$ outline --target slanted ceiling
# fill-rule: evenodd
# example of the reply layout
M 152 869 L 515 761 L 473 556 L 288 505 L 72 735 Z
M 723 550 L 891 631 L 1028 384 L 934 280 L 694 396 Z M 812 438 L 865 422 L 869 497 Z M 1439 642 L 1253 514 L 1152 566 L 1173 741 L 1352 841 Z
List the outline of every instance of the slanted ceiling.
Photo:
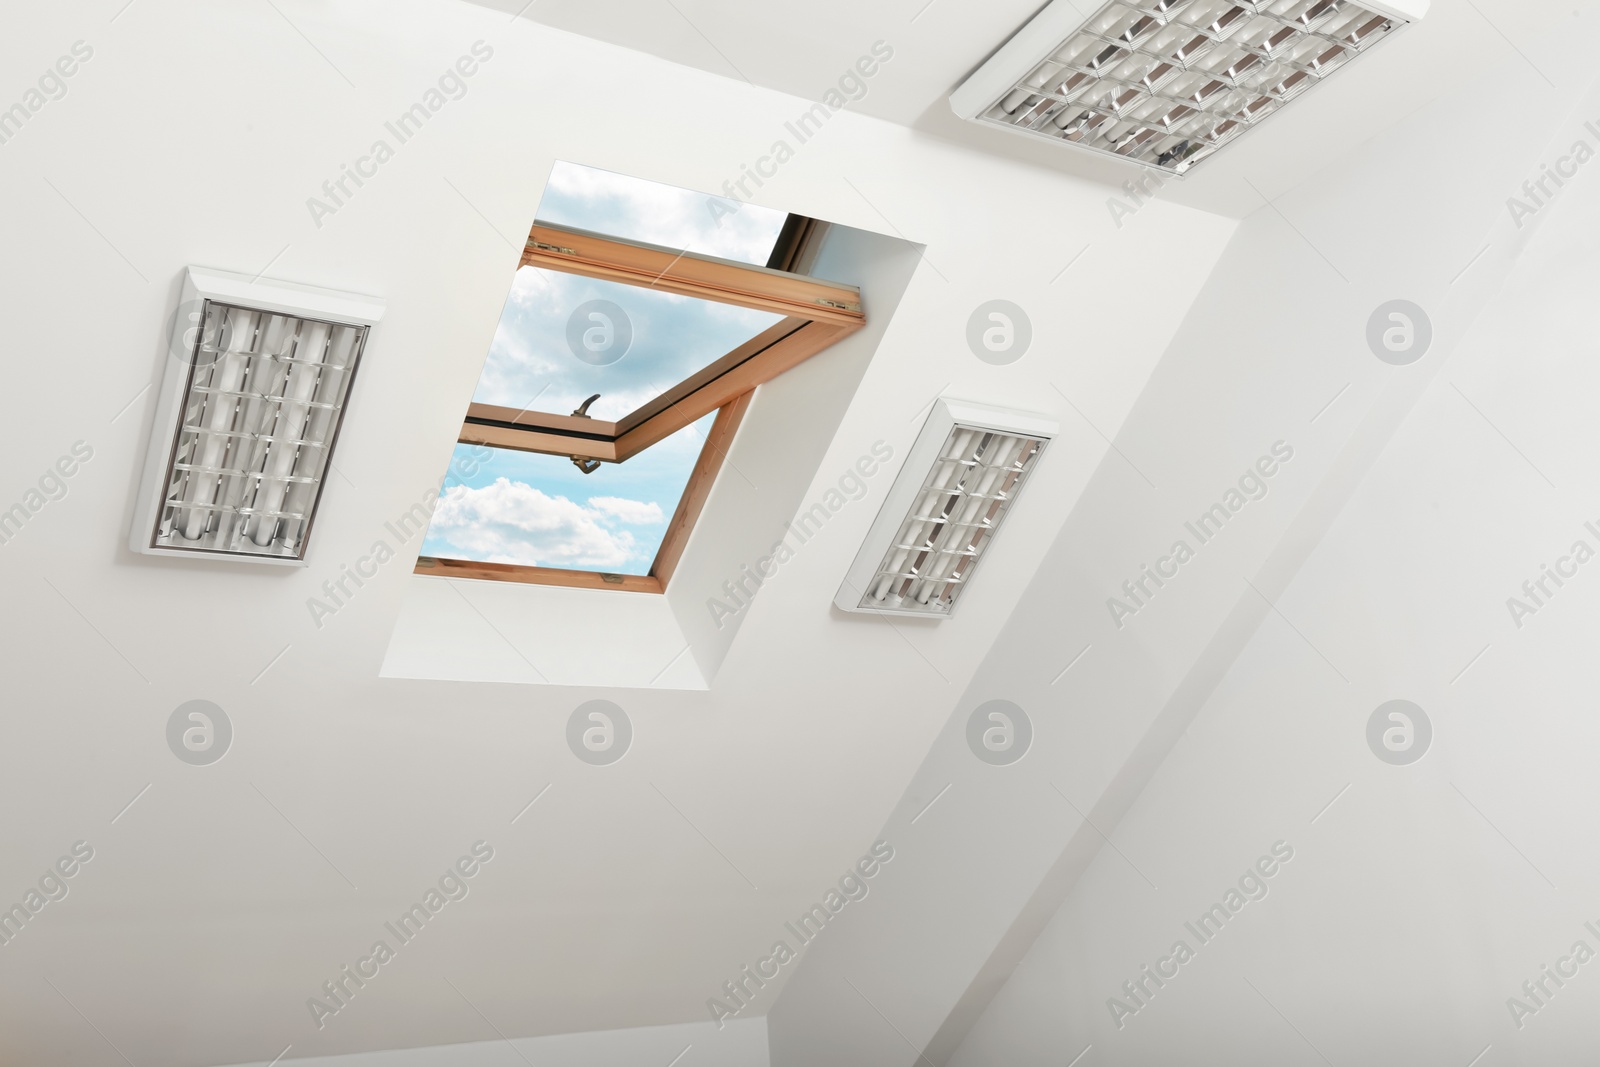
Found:
M 1463 96 L 1406 116 L 1504 59 L 1536 21 L 1571 17 L 1554 3 L 1447 5 L 1381 52 L 1342 94 L 1332 88 L 1207 174 L 1117 220 L 1107 207 L 1123 176 L 957 129 L 943 97 L 1028 11 L 941 3 L 919 10 L 686 5 L 687 31 L 667 5 L 589 5 L 593 37 L 661 31 L 656 47 L 722 51 L 749 79 L 686 65 L 469 3 L 278 0 L 272 5 L 36 6 L 16 15 L 0 47 L 5 69 L 43 72 L 82 41 L 93 54 L 1 149 L 14 350 L 5 404 L 0 508 L 21 501 L 27 520 L 0 545 L 8 696 L 0 781 L 12 901 L 82 840 L 95 856 L 0 954 L 0 1034 L 16 1063 L 158 1062 L 193 1067 L 555 1034 L 703 1022 L 711 999 L 882 838 L 897 851 L 870 891 L 741 1013 L 770 1016 L 774 1063 L 908 1063 L 955 1049 L 1070 886 L 1180 733 L 1168 715 L 1233 663 L 1211 643 L 1252 625 L 1244 576 L 1275 598 L 1289 587 L 1275 548 L 1326 528 L 1364 466 L 1411 397 L 1358 341 L 1371 308 L 1427 278 L 1445 354 L 1508 268 L 1522 238 L 1490 233 L 1508 195 L 1564 127 L 1515 121 L 1542 83 L 1522 67 L 1515 92 Z M 738 175 L 881 39 L 895 49 L 860 102 L 836 113 L 758 190 L 760 202 L 923 245 L 915 272 L 800 500 L 818 500 L 880 439 L 903 455 L 936 396 L 1047 411 L 1063 429 L 960 617 L 933 627 L 848 617 L 827 606 L 890 482 L 875 480 L 761 590 L 706 692 L 380 678 L 419 542 L 397 537 L 392 559 L 331 617 L 314 621 L 306 602 L 439 484 L 546 175 L 558 157 L 711 192 Z M 136 557 L 124 547 L 178 278 L 190 262 L 382 295 L 390 307 L 353 397 L 311 567 L 284 573 Z M 1281 438 L 1298 457 L 1260 509 L 1125 632 L 1110 629 L 1104 598 Z M 480 840 L 495 856 L 399 957 L 319 1028 L 306 1004 Z M 964 731 L 978 695 L 1036 707 L 1037 749 L 1012 769 L 974 764 Z M 973 310 L 1000 296 L 1027 310 L 1036 340 L 1024 359 L 999 368 L 963 342 Z M 634 729 L 625 759 L 593 767 L 567 747 L 568 719 L 592 699 L 623 705 Z M 192 699 L 225 708 L 234 732 L 225 758 L 197 767 L 168 749 L 167 720 Z M 477 644 L 540 666 L 540 647 L 508 642 L 507 606 L 460 584 Z M 1514 142 L 1443 183 L 1438 164 L 1474 142 L 1483 99 Z M 382 139 L 381 169 L 330 215 L 306 204 Z M 441 103 L 402 143 L 385 126 L 432 93 Z M 1347 861 L 1367 888 L 1389 876 L 1356 850 Z M 464 89 L 439 89 L 463 55 L 480 62 Z M 705 569 L 695 579 L 709 598 L 729 575 Z M 578 17 L 552 1 L 540 18 Z
M 0 891 L 10 902 L 80 839 L 96 857 L 2 954 L 0 1023 L 9 1059 L 90 1064 L 108 1056 L 199 1067 L 297 1057 L 493 1039 L 495 1029 L 516 1037 L 706 1020 L 706 1001 L 869 847 L 1106 446 L 1061 403 L 1050 411 L 1071 427 L 1060 464 L 1045 466 L 960 618 L 931 631 L 841 617 L 828 607 L 893 471 L 837 513 L 745 611 L 710 692 L 416 681 L 379 677 L 420 541 L 389 532 L 442 477 L 542 188 L 556 158 L 713 192 L 768 149 L 806 102 L 471 5 L 433 0 L 248 6 L 140 2 L 121 10 L 42 6 L 18 15 L 0 46 L 5 69 L 40 73 L 82 40 L 94 54 L 1 150 L 0 186 L 20 209 L 0 220 L 12 281 L 12 346 L 49 357 L 14 360 L 4 402 L 11 447 L 0 460 L 6 505 L 26 499 L 62 456 L 88 455 L 0 549 L 0 637 L 11 672 L 0 780 L 14 880 Z M 777 447 L 767 458 L 809 507 L 881 439 L 902 455 L 938 393 L 1024 408 L 1060 384 L 1100 430 L 1114 433 L 1233 227 L 1229 221 L 1160 204 L 1145 211 L 1122 243 L 1051 283 L 1104 212 L 1104 191 L 841 111 L 759 191 L 764 203 L 925 246 L 853 399 L 804 472 Z M 309 567 L 281 572 L 136 557 L 124 548 L 179 276 L 192 263 L 381 296 L 389 303 L 352 395 Z M 306 1003 L 477 840 L 496 855 L 416 942 L 320 1029 Z M 998 290 L 1030 310 L 1038 347 L 1010 368 L 983 363 L 960 341 L 968 315 Z M 609 768 L 581 763 L 565 742 L 568 717 L 594 698 L 624 705 L 635 729 L 632 751 Z M 179 761 L 164 735 L 171 713 L 193 699 L 225 709 L 234 733 L 226 757 L 206 767 Z M 468 582 L 447 592 L 467 607 L 476 647 L 500 653 L 515 627 Z M 307 604 L 382 540 L 394 554 L 328 617 Z M 391 153 L 331 214 L 307 203 L 382 140 Z M 1115 280 L 1177 240 L 1191 255 L 1161 280 L 1159 302 Z M 437 91 L 441 105 L 402 142 L 385 126 Z M 733 572 L 697 572 L 699 612 Z M 463 90 L 438 88 L 463 55 L 479 64 Z M 617 85 L 651 86 L 622 114 L 613 105 Z M 1041 240 L 999 248 L 992 232 L 1028 232 Z M 517 646 L 533 670 L 548 666 L 539 647 Z M 779 981 L 750 1010 L 760 1015 L 782 994 Z M 752 501 L 771 490 L 754 464 Z M 806 416 L 775 408 L 773 427 Z

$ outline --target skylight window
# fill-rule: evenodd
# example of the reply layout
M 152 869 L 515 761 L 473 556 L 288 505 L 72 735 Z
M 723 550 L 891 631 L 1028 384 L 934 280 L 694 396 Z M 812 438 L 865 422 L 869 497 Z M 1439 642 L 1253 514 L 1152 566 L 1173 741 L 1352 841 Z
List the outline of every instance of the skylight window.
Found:
M 458 439 L 491 457 L 455 468 L 472 472 L 444 485 L 418 567 L 421 574 L 649 592 L 662 592 L 676 567 L 756 388 L 865 325 L 859 289 L 794 273 L 821 228 L 811 220 L 762 209 L 689 192 L 569 164 L 557 165 L 509 289 L 502 316 Z
M 501 449 L 489 449 L 487 460 L 471 446 L 459 446 L 423 548 L 424 555 L 515 566 L 602 572 L 622 576 L 649 576 L 693 472 L 715 416 L 708 416 L 624 464 L 607 464 L 586 476 L 565 457 Z

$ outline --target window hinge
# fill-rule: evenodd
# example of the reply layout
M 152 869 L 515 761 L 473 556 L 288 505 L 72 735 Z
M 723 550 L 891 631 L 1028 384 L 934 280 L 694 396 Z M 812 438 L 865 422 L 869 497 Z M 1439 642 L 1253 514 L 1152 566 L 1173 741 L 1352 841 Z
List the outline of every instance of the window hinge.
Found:
M 526 245 L 529 250 L 572 256 L 578 256 L 577 250 L 567 247 L 549 244 L 533 240 L 529 240 Z
M 820 305 L 840 310 L 859 313 L 863 310 L 862 305 L 858 303 L 844 303 L 820 298 L 815 301 Z

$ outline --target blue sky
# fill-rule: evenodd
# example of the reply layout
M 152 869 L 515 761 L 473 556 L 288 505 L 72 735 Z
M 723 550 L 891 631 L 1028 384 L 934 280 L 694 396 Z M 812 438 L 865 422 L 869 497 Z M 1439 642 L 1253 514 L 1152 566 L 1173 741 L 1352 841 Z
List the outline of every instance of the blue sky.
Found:
M 780 316 L 557 272 L 523 267 L 514 277 L 475 397 L 478 402 L 567 414 L 592 393 L 601 393 L 589 414 L 614 421 L 774 323 Z M 626 461 L 583 475 L 567 458 L 494 449 L 489 460 L 472 463 L 469 446 L 459 446 L 422 551 L 445 558 L 646 575 L 715 417 L 708 417 Z M 719 257 L 764 265 L 786 216 L 779 212 L 565 163 L 557 163 L 538 210 L 539 220 Z M 607 299 L 622 309 L 633 338 L 621 358 L 603 367 L 579 358 L 568 343 L 568 326 L 581 304 Z M 599 323 L 582 314 L 580 327 Z M 727 210 L 712 212 L 713 200 Z

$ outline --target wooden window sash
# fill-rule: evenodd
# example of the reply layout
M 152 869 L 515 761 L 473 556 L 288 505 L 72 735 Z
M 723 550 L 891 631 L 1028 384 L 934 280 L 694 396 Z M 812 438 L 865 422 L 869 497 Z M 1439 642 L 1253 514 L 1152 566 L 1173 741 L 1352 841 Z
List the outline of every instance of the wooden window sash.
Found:
M 752 392 L 745 392 L 720 409 L 658 551 L 650 572 L 665 588 L 676 570 L 691 534 L 697 523 L 753 396 Z
M 784 319 L 621 419 L 613 421 L 471 403 L 459 437 L 461 443 L 620 462 L 717 409 L 736 396 L 778 375 L 865 325 L 858 288 L 770 269 L 610 238 L 588 232 L 536 223 L 530 234 L 521 264 L 641 286 L 785 315 Z
M 622 241 L 579 230 L 534 223 L 519 264 L 624 283 L 781 314 L 846 323 L 863 320 L 859 289 L 810 277 L 634 242 Z
M 566 456 L 582 456 L 609 462 L 621 462 L 704 417 L 734 399 L 823 351 L 859 328 L 812 321 L 793 330 L 755 355 L 735 360 L 723 369 L 724 360 L 712 365 L 708 379 L 678 399 L 665 401 L 656 412 L 633 424 L 545 414 L 472 404 L 458 439 L 463 443 Z
M 663 594 L 665 586 L 654 576 L 635 576 L 520 565 L 476 562 L 424 556 L 418 559 L 414 573 L 426 576 L 508 582 L 550 586 Z

